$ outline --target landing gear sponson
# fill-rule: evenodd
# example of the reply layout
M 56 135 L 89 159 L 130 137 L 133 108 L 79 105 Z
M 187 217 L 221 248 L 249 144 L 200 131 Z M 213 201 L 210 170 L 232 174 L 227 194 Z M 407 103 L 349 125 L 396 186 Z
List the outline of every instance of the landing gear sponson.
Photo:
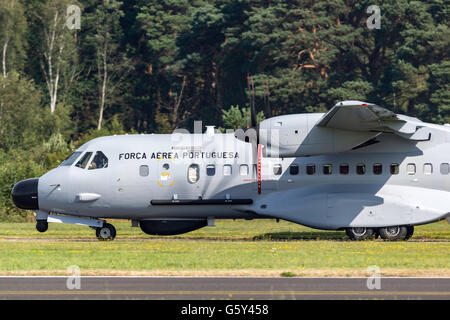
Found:
M 116 236 L 116 230 L 113 225 L 109 224 L 102 220 L 98 219 L 85 218 L 59 215 L 48 214 L 47 212 L 37 211 L 36 214 L 36 229 L 40 232 L 46 232 L 48 229 L 48 222 L 57 223 L 66 223 L 71 224 L 88 226 L 94 229 L 97 238 L 101 241 L 109 241 L 113 240 Z
M 371 239 L 371 238 L 380 236 L 383 240 L 394 241 L 408 240 L 413 235 L 414 231 L 414 226 L 387 226 L 389 227 L 375 228 L 358 227 L 350 228 L 346 228 L 346 233 L 350 240 L 358 241 Z

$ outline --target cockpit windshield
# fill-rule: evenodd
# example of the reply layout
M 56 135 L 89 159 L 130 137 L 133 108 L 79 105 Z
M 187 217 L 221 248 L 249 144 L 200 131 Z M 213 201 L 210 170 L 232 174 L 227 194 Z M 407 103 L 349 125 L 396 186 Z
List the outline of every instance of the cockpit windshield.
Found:
M 108 159 L 101 151 L 97 151 L 99 152 L 96 152 L 95 156 L 89 166 L 88 170 L 107 168 L 108 166 Z
M 79 168 L 85 169 L 92 154 L 92 152 L 86 152 L 83 156 L 77 163 L 75 166 Z
M 60 165 L 61 166 L 68 166 L 72 165 L 75 161 L 80 155 L 83 152 L 74 152 L 65 159 Z

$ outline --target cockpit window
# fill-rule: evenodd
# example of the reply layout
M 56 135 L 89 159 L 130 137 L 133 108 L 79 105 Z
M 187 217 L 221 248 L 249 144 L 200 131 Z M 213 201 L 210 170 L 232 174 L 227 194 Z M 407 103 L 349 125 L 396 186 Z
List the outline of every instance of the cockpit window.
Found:
M 94 158 L 90 164 L 88 169 L 90 170 L 97 169 L 107 168 L 108 166 L 108 158 L 100 151 L 96 152 L 96 153 Z
M 68 166 L 72 165 L 75 161 L 81 154 L 83 152 L 74 152 L 65 159 L 60 165 L 61 166 Z
M 88 162 L 92 154 L 92 152 L 88 152 L 83 155 L 83 156 L 77 163 L 75 166 L 83 169 L 86 168 Z

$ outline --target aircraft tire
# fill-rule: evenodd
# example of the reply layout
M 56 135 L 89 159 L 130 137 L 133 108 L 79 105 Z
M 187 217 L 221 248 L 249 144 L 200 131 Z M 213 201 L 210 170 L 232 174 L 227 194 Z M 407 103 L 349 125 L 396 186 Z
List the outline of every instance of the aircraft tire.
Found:
M 350 240 L 356 241 L 360 241 L 369 239 L 373 236 L 374 232 L 374 230 L 370 228 L 361 227 L 359 228 L 348 228 L 346 229 L 346 233 Z
M 45 220 L 37 220 L 36 227 L 37 231 L 42 232 L 40 233 L 45 232 L 48 230 L 48 222 Z
M 408 233 L 408 230 L 406 226 L 390 226 L 388 227 L 384 227 L 379 229 L 380 234 L 381 238 L 385 240 L 394 241 L 405 240 Z
M 408 226 L 406 227 L 407 229 L 407 233 L 405 237 L 405 240 L 407 240 L 411 238 L 414 232 L 414 226 Z
M 106 223 L 102 226 L 104 227 L 98 228 L 96 230 L 96 235 L 99 241 L 113 241 L 116 236 L 116 230 L 114 226 L 110 224 Z

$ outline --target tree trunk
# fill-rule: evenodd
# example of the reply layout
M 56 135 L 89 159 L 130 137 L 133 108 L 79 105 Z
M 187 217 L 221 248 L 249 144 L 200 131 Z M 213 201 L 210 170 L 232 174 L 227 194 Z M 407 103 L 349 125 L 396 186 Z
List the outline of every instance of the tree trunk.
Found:
M 4 44 L 2 54 L 2 66 L 3 78 L 6 79 L 6 55 L 9 39 L 8 37 L 7 37 Z M 5 86 L 5 84 L 2 85 Z
M 222 89 L 222 85 L 220 81 L 220 69 L 217 63 L 213 62 L 214 78 L 215 85 L 216 91 L 216 105 L 220 113 L 222 112 L 223 106 L 222 99 L 223 101 Z
M 179 125 L 180 121 L 179 109 L 182 99 L 183 93 L 186 83 L 187 76 L 185 75 L 183 78 L 181 89 L 176 102 L 175 103 L 173 112 L 172 117 L 173 115 L 172 122 L 173 129 L 177 129 Z
M 54 98 L 54 94 L 53 75 L 53 63 L 52 59 L 53 55 L 53 49 L 56 31 L 57 19 L 58 14 L 56 12 L 54 20 L 54 27 L 53 29 L 48 52 L 48 63 L 49 81 L 50 85 L 49 89 L 50 101 L 50 108 L 51 114 L 53 114 L 56 106 L 56 102 Z
M 53 50 L 55 46 L 55 39 L 58 35 L 57 36 L 58 20 L 58 14 L 56 11 L 53 24 L 50 28 L 50 36 L 45 30 L 45 38 L 47 45 L 44 54 L 46 65 L 41 59 L 41 67 L 43 71 L 45 80 L 47 85 L 50 102 L 50 111 L 52 115 L 56 109 L 57 99 L 58 86 L 60 74 L 60 65 L 64 48 L 64 44 L 62 42 L 59 46 L 59 50 L 58 55 L 56 61 L 56 70 L 54 70 L 55 67 L 53 59 Z
M 270 104 L 270 99 L 269 101 L 270 93 L 269 84 L 267 80 L 265 85 L 266 87 L 264 91 L 264 114 L 266 118 L 268 118 L 272 117 L 272 110 Z
M 6 37 L 2 52 L 2 72 L 3 76 L 2 91 L 4 91 L 6 87 L 6 55 L 9 39 L 10 38 Z M 3 131 L 2 120 L 3 109 L 4 105 L 3 96 L 5 94 L 1 93 L 3 94 L 0 97 L 0 133 L 4 132 Z
M 103 80 L 101 92 L 100 101 L 100 111 L 99 116 L 98 125 L 97 129 L 101 131 L 103 118 L 106 94 L 107 80 L 108 74 L 106 56 L 106 47 L 103 56 Z

